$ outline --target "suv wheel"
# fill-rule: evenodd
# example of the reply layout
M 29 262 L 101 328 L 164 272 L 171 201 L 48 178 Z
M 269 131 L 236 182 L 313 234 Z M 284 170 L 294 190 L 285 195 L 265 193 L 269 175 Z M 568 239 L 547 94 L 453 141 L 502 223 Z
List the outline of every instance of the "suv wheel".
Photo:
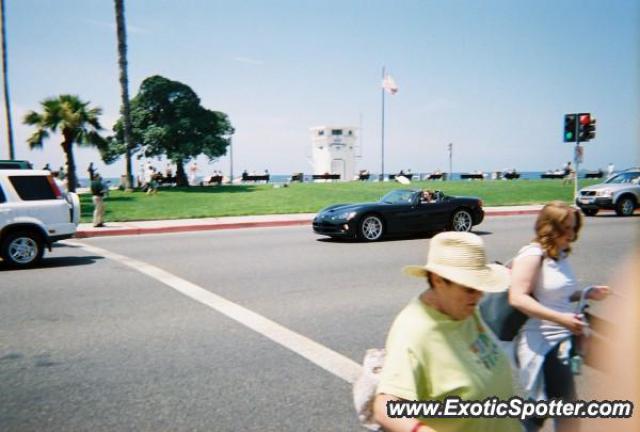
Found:
M 628 197 L 623 197 L 617 202 L 616 207 L 616 212 L 618 216 L 630 216 L 634 213 L 635 207 L 635 202 L 633 198 L 626 196 Z
M 40 235 L 32 231 L 18 231 L 7 235 L 2 243 L 0 253 L 5 263 L 11 267 L 24 268 L 34 265 L 40 261 L 43 255 L 44 249 L 44 245 Z

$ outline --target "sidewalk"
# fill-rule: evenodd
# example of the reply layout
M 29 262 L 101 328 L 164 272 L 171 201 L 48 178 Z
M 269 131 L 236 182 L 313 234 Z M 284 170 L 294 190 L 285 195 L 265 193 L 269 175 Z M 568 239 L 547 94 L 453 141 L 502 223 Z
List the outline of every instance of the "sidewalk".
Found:
M 231 229 L 262 227 L 269 227 L 303 225 L 310 225 L 316 213 L 305 213 L 303 214 L 275 215 L 245 216 L 212 218 L 165 220 L 120 222 L 108 222 L 105 227 L 95 228 L 90 224 L 84 223 L 79 225 L 75 237 L 80 238 L 107 236 L 132 235 L 162 233 Z M 542 205 L 526 206 L 485 207 L 485 217 L 535 214 L 541 209 Z

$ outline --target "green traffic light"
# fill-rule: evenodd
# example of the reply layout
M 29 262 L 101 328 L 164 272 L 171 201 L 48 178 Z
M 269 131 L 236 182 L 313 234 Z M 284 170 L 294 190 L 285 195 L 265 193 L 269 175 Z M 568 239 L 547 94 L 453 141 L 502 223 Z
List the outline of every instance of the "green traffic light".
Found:
M 566 114 L 564 117 L 564 142 L 576 142 L 576 135 L 578 116 L 577 114 Z

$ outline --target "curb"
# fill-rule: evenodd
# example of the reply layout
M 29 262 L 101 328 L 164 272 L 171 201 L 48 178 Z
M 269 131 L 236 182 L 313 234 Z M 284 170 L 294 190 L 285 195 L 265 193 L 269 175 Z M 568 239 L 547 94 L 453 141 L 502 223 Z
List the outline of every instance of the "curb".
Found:
M 528 215 L 533 215 L 539 213 L 540 209 L 524 209 L 522 210 L 494 210 L 485 212 L 485 217 L 500 216 Z
M 109 237 L 114 236 L 171 233 L 221 230 L 266 227 L 278 227 L 302 225 L 310 225 L 312 221 L 310 218 L 306 220 L 294 220 L 268 221 L 256 222 L 215 223 L 172 226 L 138 227 L 115 228 L 102 230 L 97 229 L 89 230 L 78 230 L 73 238 Z M 527 215 L 537 214 L 539 209 L 523 209 L 521 210 L 494 210 L 485 212 L 485 217 L 502 216 Z
M 299 225 L 307 225 L 311 223 L 311 220 L 295 220 L 293 221 L 276 221 L 254 222 L 223 223 L 213 224 L 204 224 L 175 226 L 153 227 L 140 227 L 118 228 L 103 230 L 78 230 L 73 238 L 85 238 L 110 236 L 133 235 L 186 232 L 248 228 L 265 227 L 275 227 Z

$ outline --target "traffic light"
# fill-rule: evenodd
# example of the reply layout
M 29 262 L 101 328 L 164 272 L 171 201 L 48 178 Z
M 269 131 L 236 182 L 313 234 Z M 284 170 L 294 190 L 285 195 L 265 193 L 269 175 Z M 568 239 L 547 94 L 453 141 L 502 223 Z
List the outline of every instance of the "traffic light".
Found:
M 591 140 L 595 138 L 596 123 L 596 119 L 592 117 L 590 113 L 579 113 L 578 137 L 580 142 L 586 142 Z
M 566 114 L 564 118 L 564 142 L 575 142 L 577 137 L 577 114 Z

